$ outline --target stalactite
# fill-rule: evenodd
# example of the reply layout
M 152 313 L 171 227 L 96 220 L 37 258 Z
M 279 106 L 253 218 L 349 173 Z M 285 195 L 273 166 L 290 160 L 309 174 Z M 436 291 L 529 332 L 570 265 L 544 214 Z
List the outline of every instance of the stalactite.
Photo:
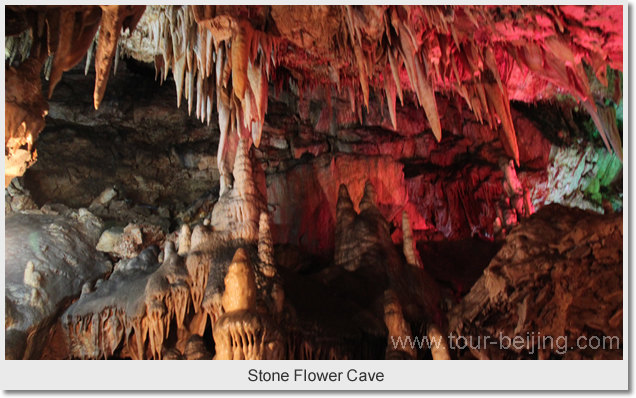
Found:
M 601 125 L 616 156 L 623 162 L 623 152 L 621 140 L 616 117 L 616 109 L 612 106 L 597 105 L 597 108 Z M 599 132 L 602 129 L 598 128 Z M 610 150 L 609 146 L 607 150 Z
M 209 255 L 205 252 L 203 247 L 197 245 L 192 247 L 190 254 L 186 257 L 186 267 L 190 276 L 189 280 L 190 292 L 195 313 L 199 313 L 204 297 L 212 260 Z M 193 236 L 199 230 L 195 229 Z
M 49 86 L 49 100 L 51 97 L 54 89 L 58 82 L 60 81 L 62 74 L 67 66 L 65 63 L 66 59 L 70 54 L 73 37 L 73 32 L 75 25 L 75 14 L 73 11 L 62 9 L 59 14 L 59 44 L 55 52 L 52 62 L 50 75 L 48 79 L 50 83 Z
M 145 359 L 146 342 L 149 342 L 150 352 L 153 358 L 160 359 L 164 349 L 163 344 L 170 331 L 170 323 L 175 320 L 178 328 L 182 328 L 190 302 L 190 274 L 171 242 L 166 242 L 163 263 L 156 269 L 148 266 L 156 261 L 156 251 L 149 249 L 144 250 L 138 257 L 128 260 L 116 270 L 109 280 L 104 282 L 94 291 L 88 292 L 72 305 L 62 317 L 70 346 L 71 357 L 89 358 L 96 359 L 111 356 L 122 344 L 133 359 Z M 139 286 L 145 286 L 140 291 Z
M 398 96 L 400 100 L 401 105 L 404 106 L 404 102 L 402 88 L 400 79 L 399 74 L 399 68 L 400 64 L 398 64 L 397 59 L 397 50 L 390 47 L 385 50 L 389 61 L 390 70 L 391 70 L 392 77 L 394 81 Z
M 241 102 L 244 101 L 247 84 L 247 70 L 250 45 L 253 31 L 249 22 L 245 21 L 237 26 L 232 42 L 232 50 L 231 54 L 232 58 L 232 84 L 234 89 L 234 93 Z
M 102 15 L 100 31 L 95 58 L 95 62 L 96 78 L 94 96 L 94 103 L 95 109 L 98 109 L 103 97 L 115 53 L 121 30 L 125 23 L 127 18 L 133 18 L 128 22 L 132 31 L 143 13 L 145 6 L 102 6 Z
M 386 69 L 385 67 L 384 82 L 384 87 L 392 125 L 394 130 L 397 130 L 396 101 L 396 88 L 395 83 L 386 73 L 390 71 L 390 67 L 388 64 Z
M 441 127 L 434 90 L 428 78 L 424 75 L 424 71 L 422 65 L 420 65 L 420 60 L 418 55 L 415 55 L 415 65 L 414 63 L 415 72 L 418 76 L 417 80 L 420 102 L 424 109 L 425 113 L 433 131 L 433 133 L 438 141 L 440 141 L 442 136 Z
M 503 91 L 498 91 L 493 84 L 483 84 L 487 96 L 490 103 L 491 103 L 501 120 L 504 134 L 502 135 L 504 147 L 509 156 L 513 158 L 517 166 L 520 165 L 518 148 L 516 134 L 510 111 L 510 104 L 505 87 Z

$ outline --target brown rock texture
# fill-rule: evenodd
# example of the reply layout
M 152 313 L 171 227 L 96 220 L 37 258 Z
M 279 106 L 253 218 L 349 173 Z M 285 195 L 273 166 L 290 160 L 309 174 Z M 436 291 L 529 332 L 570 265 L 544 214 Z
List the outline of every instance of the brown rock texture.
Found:
M 619 359 L 623 357 L 623 214 L 601 215 L 556 205 L 547 205 L 511 231 L 504 245 L 469 292 L 449 314 L 450 329 L 456 336 L 471 337 L 475 348 L 480 338 L 482 346 L 470 350 L 477 357 L 495 359 L 510 358 Z M 521 339 L 518 344 L 507 349 L 500 349 L 500 344 L 490 344 L 484 347 L 483 340 L 485 336 L 509 346 L 508 339 Z

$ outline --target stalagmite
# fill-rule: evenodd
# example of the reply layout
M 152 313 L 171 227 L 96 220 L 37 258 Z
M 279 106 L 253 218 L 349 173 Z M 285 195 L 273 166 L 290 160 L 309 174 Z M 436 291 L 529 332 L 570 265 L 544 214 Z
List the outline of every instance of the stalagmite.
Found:
M 368 179 L 365 183 L 363 196 L 359 204 L 360 212 L 371 211 L 377 210 L 377 194 L 375 188 L 371 182 Z
M 433 323 L 428 326 L 427 334 L 429 342 L 431 342 L 431 353 L 434 360 L 450 360 L 450 350 L 447 338 L 446 336 L 436 324 Z
M 336 215 L 335 238 L 335 265 L 343 267 L 350 260 L 347 255 L 348 251 L 347 252 L 349 232 L 357 215 L 352 202 L 346 185 L 341 184 L 339 190 Z
M 220 174 L 221 196 L 231 187 L 230 170 L 226 164 L 226 160 L 228 149 L 228 143 L 230 131 L 230 114 L 231 110 L 230 99 L 231 92 L 222 85 L 225 65 L 228 63 L 228 57 L 226 56 L 224 44 L 220 44 L 217 51 L 216 76 L 217 109 L 219 117 L 219 125 L 220 135 L 217 158 L 218 166 Z
M 270 277 L 274 276 L 275 272 L 274 263 L 274 252 L 273 243 L 270 230 L 269 221 L 269 217 L 266 212 L 262 212 L 260 216 L 259 227 L 258 253 L 262 266 L 261 270 L 265 276 Z
M 285 355 L 285 347 L 282 335 L 277 325 L 268 316 L 256 312 L 256 287 L 253 269 L 244 250 L 239 248 L 236 253 L 225 277 L 225 291 L 222 298 L 223 307 L 225 312 L 214 325 L 213 334 L 216 346 L 216 354 L 214 358 L 218 360 L 263 359 L 283 359 Z
M 178 246 L 178 254 L 182 256 L 186 255 L 190 251 L 191 245 L 191 231 L 188 225 L 184 224 L 181 228 L 179 235 Z
M 403 211 L 402 214 L 403 245 L 403 250 L 408 264 L 416 266 L 419 268 L 423 268 L 423 264 L 419 254 L 416 247 L 416 242 L 413 238 L 413 233 L 407 211 Z
M 230 239 L 241 238 L 250 242 L 258 242 L 258 234 L 259 218 L 262 211 L 266 211 L 266 203 L 255 185 L 252 174 L 252 167 L 249 155 L 249 140 L 240 139 L 234 165 L 234 187 L 223 194 L 214 208 L 211 217 L 211 225 L 218 231 L 226 231 Z
M 384 321 L 388 330 L 388 338 L 385 359 L 390 360 L 413 360 L 417 359 L 417 353 L 416 349 L 417 345 L 414 341 L 409 324 L 404 320 L 402 312 L 402 307 L 396 294 L 391 290 L 386 290 L 384 294 Z

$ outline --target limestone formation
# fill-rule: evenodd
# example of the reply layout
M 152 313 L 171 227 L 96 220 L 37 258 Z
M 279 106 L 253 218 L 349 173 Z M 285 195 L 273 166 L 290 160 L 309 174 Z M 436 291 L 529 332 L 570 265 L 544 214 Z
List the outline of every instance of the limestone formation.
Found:
M 160 245 L 165 239 L 165 235 L 159 226 L 155 225 L 141 224 L 129 224 L 124 228 L 114 227 L 103 232 L 96 247 L 100 251 L 110 253 L 120 258 L 132 258 L 136 256 L 145 248 L 154 245 Z
M 484 359 L 519 358 L 606 358 L 622 358 L 623 292 L 623 256 L 622 252 L 623 222 L 622 216 L 617 214 L 605 216 L 552 204 L 543 208 L 510 232 L 503 247 L 465 298 L 449 313 L 450 327 L 456 337 L 472 338 L 475 343 L 470 349 L 475 357 Z M 607 340 L 607 347 L 596 350 L 585 350 L 575 346 L 564 347 L 563 340 L 574 341 L 582 335 Z M 524 343 L 508 349 L 501 349 L 499 344 L 477 347 L 477 337 L 494 336 L 505 343 L 506 339 L 521 338 Z
M 403 242 L 403 251 L 406 258 L 407 263 L 418 267 L 423 269 L 423 264 L 415 244 L 416 243 L 413 238 L 413 233 L 407 211 L 403 211 L 402 214 Z
M 258 313 L 256 309 L 256 298 L 257 292 L 253 269 L 244 250 L 238 249 L 228 270 L 225 280 L 225 291 L 222 298 L 224 313 L 216 322 L 213 330 L 216 347 L 215 359 L 232 359 L 236 360 L 247 359 L 285 359 L 285 346 L 282 334 L 275 322 L 265 315 Z
M 148 359 L 183 360 L 236 359 L 520 359 L 623 358 L 622 250 L 624 98 L 623 77 L 624 7 L 612 5 L 231 5 L 46 5 L 7 5 L 5 12 L 5 131 L 5 358 L 36 359 Z M 473 347 L 470 339 L 550 336 L 598 338 L 615 345 L 605 350 L 545 348 L 531 341 L 520 348 Z
M 93 39 L 98 29 L 102 32 L 95 51 L 95 77 L 94 105 L 97 110 L 102 100 L 113 62 L 117 66 L 120 46 L 144 61 L 154 61 L 157 74 L 163 83 L 172 69 L 176 86 L 178 107 L 183 94 L 188 102 L 188 114 L 194 106 L 197 119 L 210 122 L 215 96 L 221 129 L 221 144 L 218 149 L 218 165 L 222 177 L 221 192 L 229 187 L 228 150 L 236 137 L 250 140 L 259 148 L 268 106 L 268 83 L 281 84 L 275 70 L 280 64 L 292 72 L 299 94 L 325 79 L 340 92 L 342 80 L 346 84 L 357 118 L 362 119 L 362 106 L 369 108 L 370 86 L 388 92 L 390 123 L 393 129 L 397 127 L 396 97 L 403 103 L 403 89 L 410 89 L 423 109 L 433 134 L 438 141 L 442 138 L 441 119 L 435 92 L 450 90 L 463 99 L 476 118 L 497 130 L 506 154 L 520 166 L 520 152 L 510 106 L 510 99 L 534 100 L 554 85 L 573 95 L 591 115 L 605 145 L 622 159 L 622 146 L 619 133 L 613 126 L 616 117 L 612 107 L 597 106 L 584 65 L 593 69 L 596 77 L 604 86 L 608 86 L 607 65 L 622 71 L 622 13 L 620 7 L 597 6 L 589 10 L 579 7 L 505 9 L 498 13 L 485 6 L 464 6 L 448 13 L 443 6 L 409 7 L 399 6 L 325 7 L 309 12 L 301 7 L 265 7 L 277 30 L 264 23 L 263 9 L 244 6 L 242 12 L 221 6 L 185 6 L 86 6 L 75 9 L 57 8 L 39 10 L 39 17 L 11 31 L 11 35 L 21 35 L 26 28 L 32 30 L 33 54 L 29 59 L 38 62 L 34 71 L 38 72 L 49 54 L 54 56 L 45 68 L 50 79 L 49 98 L 60 77 L 86 55 L 93 52 Z M 314 71 L 302 68 L 305 62 L 289 54 L 298 50 L 320 55 Z M 515 29 L 506 28 L 508 24 L 494 22 L 499 15 L 515 15 Z M 128 33 L 120 40 L 121 30 L 134 31 L 140 21 L 145 35 Z M 544 21 L 542 34 L 536 34 L 534 22 L 538 14 Z M 297 32 L 303 28 L 313 40 L 299 40 Z M 15 8 L 16 18 L 26 19 L 26 9 Z M 580 17 L 580 13 L 596 15 L 603 23 Z M 485 43 L 477 42 L 471 29 L 477 28 Z M 43 117 L 37 110 L 27 111 L 31 119 Z M 322 64 L 335 58 L 346 58 L 332 63 L 326 71 Z M 572 33 L 584 37 L 577 46 L 571 38 Z M 135 39 L 145 51 L 129 49 Z M 426 33 L 432 40 L 421 42 L 414 39 Z M 45 36 L 42 32 L 44 23 L 54 27 Z M 605 36 L 608 44 L 603 47 L 588 44 L 602 41 Z M 510 73 L 501 74 L 501 64 L 509 65 Z M 41 119 L 33 136 L 34 141 L 44 123 Z M 18 117 L 16 127 L 10 130 L 12 138 L 23 118 Z M 343 69 L 344 64 L 356 65 L 352 70 Z M 525 82 L 529 73 L 534 85 Z M 323 26 L 325 17 L 332 21 Z M 425 25 L 414 21 L 428 21 Z
M 258 239 L 259 218 L 262 211 L 267 210 L 265 201 L 254 182 L 252 174 L 252 166 L 249 154 L 249 141 L 242 139 L 239 144 L 233 170 L 234 180 L 233 187 L 221 196 L 211 215 L 211 226 L 216 231 L 221 231 L 227 235 L 226 239 L 242 239 L 246 241 L 256 243 Z
M 389 226 L 377 207 L 375 188 L 371 182 L 367 181 L 364 188 L 364 194 L 359 204 L 360 214 L 355 212 L 346 186 L 341 185 L 338 200 L 338 210 L 336 230 L 336 246 L 335 259 L 336 265 L 348 271 L 355 271 L 362 267 L 373 267 L 385 271 L 397 265 L 400 261 L 390 239 Z
M 5 304 L 7 308 L 5 327 L 6 336 L 5 345 L 12 348 L 6 351 L 6 359 L 36 359 L 40 357 L 50 338 L 49 330 L 55 325 L 57 315 L 74 297 L 79 296 L 85 283 L 92 282 L 107 275 L 111 270 L 111 264 L 95 248 L 102 224 L 84 209 L 68 216 L 39 214 L 15 214 L 7 217 L 4 227 L 8 230 L 5 241 Z
M 6 68 L 5 84 L 8 90 L 5 97 L 5 189 L 13 178 L 23 175 L 27 168 L 37 160 L 37 153 L 33 145 L 45 124 L 44 118 L 48 113 L 49 108 L 41 93 L 39 75 L 42 65 L 41 61 L 32 56 L 17 68 L 10 67 Z
M 179 236 L 178 245 L 178 255 L 185 256 L 190 251 L 191 245 L 191 231 L 188 225 L 184 224 L 181 228 Z
M 398 299 L 393 291 L 386 290 L 384 300 L 384 321 L 388 329 L 388 337 L 386 355 L 387 360 L 403 359 L 412 360 L 417 358 L 416 346 L 414 341 L 414 337 L 408 324 L 403 318 L 402 309 Z
M 414 260 L 415 254 L 412 240 L 408 231 L 404 235 L 406 264 L 400 257 L 390 237 L 388 224 L 379 211 L 375 202 L 375 189 L 371 182 L 367 181 L 363 197 L 360 203 L 360 214 L 356 213 L 345 186 L 341 186 L 338 202 L 338 215 L 336 231 L 336 242 L 335 265 L 347 271 L 337 277 L 329 276 L 331 285 L 338 285 L 340 278 L 349 278 L 363 282 L 367 290 L 365 296 L 357 298 L 357 303 L 371 311 L 381 320 L 385 313 L 387 302 L 397 301 L 403 303 L 404 318 L 418 329 L 438 325 L 445 325 L 441 305 L 439 287 L 427 271 L 423 269 L 421 260 Z M 385 296 L 385 289 L 392 289 L 395 300 Z M 408 216 L 406 217 L 403 228 L 409 228 Z M 441 326 L 436 326 L 436 330 L 444 330 Z
M 62 318 L 68 337 L 71 357 L 85 359 L 99 359 L 119 355 L 136 359 L 146 359 L 150 357 L 160 359 L 164 350 L 163 343 L 170 332 L 170 322 L 175 322 L 178 328 L 182 328 L 187 311 L 190 304 L 189 277 L 182 260 L 176 253 L 172 244 L 167 242 L 165 251 L 163 264 L 157 263 L 157 248 L 153 246 L 143 250 L 138 257 L 127 260 L 122 260 L 116 265 L 112 275 L 92 292 L 84 295 L 66 311 Z
M 266 210 L 266 203 L 254 182 L 249 154 L 249 141 L 241 140 L 235 161 L 233 187 L 222 195 L 212 211 L 210 226 L 198 225 L 192 232 L 189 252 L 186 259 L 186 264 L 191 277 L 190 284 L 195 311 L 202 310 L 196 322 L 198 326 L 193 329 L 202 334 L 209 318 L 212 325 L 223 313 L 221 298 L 224 289 L 223 280 L 234 251 L 241 246 L 249 246 L 248 251 L 259 255 L 263 260 L 259 259 L 255 262 L 258 278 L 258 284 L 260 297 L 272 315 L 280 313 L 285 298 L 281 288 L 278 284 L 272 256 L 272 244 L 267 217 L 262 216 Z

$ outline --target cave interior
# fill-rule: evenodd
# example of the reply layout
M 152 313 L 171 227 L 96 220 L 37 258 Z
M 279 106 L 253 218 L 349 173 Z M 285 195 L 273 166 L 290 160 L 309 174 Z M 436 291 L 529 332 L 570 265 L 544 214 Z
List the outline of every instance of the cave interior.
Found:
M 452 359 L 623 359 L 623 6 L 598 5 L 326 6 L 88 6 L 5 6 L 5 359 Z M 590 345 L 564 348 L 557 338 L 575 341 L 583 336 Z M 500 344 L 477 344 L 488 336 Z M 524 344 L 504 345 L 518 337 Z

